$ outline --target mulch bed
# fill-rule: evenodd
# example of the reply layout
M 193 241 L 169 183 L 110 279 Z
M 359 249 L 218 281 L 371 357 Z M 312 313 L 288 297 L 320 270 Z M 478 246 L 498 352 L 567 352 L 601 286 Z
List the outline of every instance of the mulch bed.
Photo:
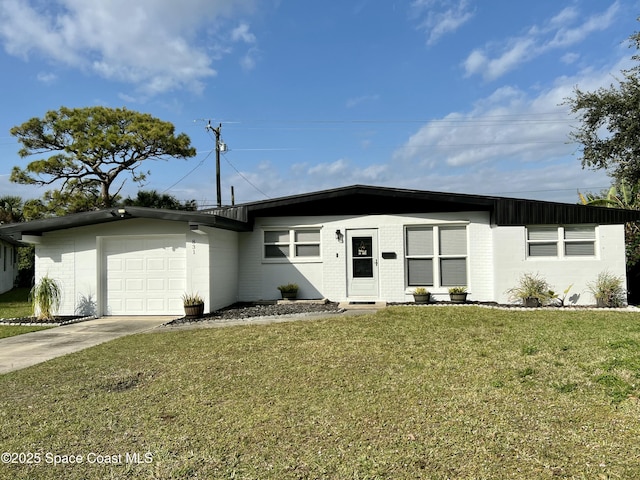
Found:
M 166 325 L 176 325 L 207 321 L 220 321 L 236 319 L 243 319 L 257 317 L 264 317 L 288 315 L 302 315 L 316 313 L 338 313 L 342 311 L 339 307 L 337 302 L 319 303 L 264 304 L 248 303 L 237 303 L 230 306 L 211 313 L 206 314 L 202 317 L 198 318 L 188 318 L 184 317 L 176 319 Z

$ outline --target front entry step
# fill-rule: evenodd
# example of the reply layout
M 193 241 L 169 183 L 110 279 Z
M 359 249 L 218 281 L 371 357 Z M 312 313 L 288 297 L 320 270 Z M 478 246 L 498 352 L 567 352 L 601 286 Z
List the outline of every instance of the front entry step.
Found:
M 382 301 L 347 301 L 339 303 L 339 308 L 347 310 L 351 310 L 355 309 L 360 310 L 365 310 L 369 309 L 374 310 L 378 310 L 386 307 L 386 302 Z

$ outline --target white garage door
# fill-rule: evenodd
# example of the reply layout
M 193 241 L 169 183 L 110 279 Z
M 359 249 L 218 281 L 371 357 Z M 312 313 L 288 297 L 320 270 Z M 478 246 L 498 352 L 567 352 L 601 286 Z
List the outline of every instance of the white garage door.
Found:
M 110 315 L 148 315 L 179 314 L 183 313 L 182 296 L 185 290 L 186 260 L 185 235 L 159 235 L 157 236 L 146 236 L 120 237 L 105 239 L 104 244 L 106 275 L 106 297 L 105 314 Z

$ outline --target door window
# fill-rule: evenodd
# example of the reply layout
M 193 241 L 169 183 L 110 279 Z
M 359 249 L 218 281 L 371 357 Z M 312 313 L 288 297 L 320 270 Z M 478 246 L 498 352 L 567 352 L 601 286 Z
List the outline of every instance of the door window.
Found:
M 353 277 L 355 278 L 369 278 L 373 277 L 372 237 L 352 237 Z

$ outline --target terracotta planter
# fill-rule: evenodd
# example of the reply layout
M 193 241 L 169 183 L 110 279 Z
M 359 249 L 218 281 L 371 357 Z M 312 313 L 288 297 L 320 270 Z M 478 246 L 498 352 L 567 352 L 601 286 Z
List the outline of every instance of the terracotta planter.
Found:
M 189 319 L 194 318 L 199 318 L 203 316 L 204 312 L 204 302 L 199 304 L 191 305 L 185 305 L 184 307 L 185 313 L 185 317 Z
M 467 294 L 466 292 L 464 293 L 450 293 L 450 299 L 452 303 L 465 303 L 467 298 Z
M 414 302 L 420 304 L 424 304 L 429 303 L 431 294 L 427 293 L 428 294 L 413 294 L 414 298 Z

